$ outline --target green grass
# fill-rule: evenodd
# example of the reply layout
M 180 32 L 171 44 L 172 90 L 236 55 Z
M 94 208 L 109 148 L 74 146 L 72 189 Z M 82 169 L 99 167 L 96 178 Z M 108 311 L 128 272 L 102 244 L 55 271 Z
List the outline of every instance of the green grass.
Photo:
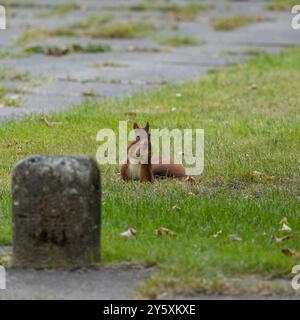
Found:
M 70 37 L 91 36 L 92 33 L 100 29 L 114 18 L 109 15 L 100 15 L 98 16 L 92 16 L 75 23 L 73 23 L 65 27 L 52 28 L 52 29 L 47 28 L 39 29 L 35 29 L 25 32 L 16 40 L 16 44 L 22 45 L 27 43 L 31 41 L 36 41 L 45 39 L 51 37 Z
M 138 22 L 136 23 L 116 23 L 109 25 L 105 26 L 101 29 L 92 31 L 86 34 L 93 38 L 116 38 L 125 39 L 138 38 L 145 37 L 154 32 L 156 29 L 154 25 L 147 23 Z
M 0 68 L 0 81 L 29 81 L 30 79 L 29 73 L 27 72 L 20 72 L 6 68 Z
M 211 22 L 212 25 L 215 30 L 225 31 L 229 31 L 241 28 L 242 27 L 252 24 L 261 22 L 266 21 L 266 19 L 250 16 L 232 16 L 230 17 L 223 17 L 213 18 Z
M 4 1 L 2 0 L 1 3 L 5 8 L 17 8 L 26 9 L 41 8 L 45 6 L 43 5 L 41 5 L 36 2 L 24 1 L 19 1 L 21 2 L 15 1 L 6 0 Z
M 11 86 L 6 86 L 0 85 L 0 106 L 11 107 L 16 107 L 20 106 L 21 102 L 19 98 L 9 97 L 10 94 L 14 94 L 19 93 L 20 89 L 15 88 Z M 30 76 L 28 72 L 20 72 L 13 70 L 5 68 L 0 68 L 0 81 L 9 81 L 11 82 L 16 81 L 20 81 L 27 82 L 30 80 Z
M 80 9 L 80 5 L 76 3 L 65 3 L 57 5 L 56 5 L 49 10 L 48 12 L 41 14 L 41 17 L 51 17 L 55 16 L 62 17 L 75 10 L 79 10 Z
M 27 55 L 25 52 L 21 51 L 7 51 L 3 50 L 1 51 L 0 52 L 0 59 L 17 58 L 23 57 Z
M 9 98 L 6 96 L 11 93 L 12 89 L 8 88 L 4 88 L 0 87 L 0 107 L 4 107 L 2 106 L 9 107 L 16 107 L 20 106 L 20 102 L 19 99 L 15 99 Z
M 123 38 L 127 39 L 134 38 L 146 37 L 153 33 L 156 29 L 155 26 L 149 23 L 137 22 L 131 22 L 125 23 L 117 22 L 115 23 L 110 21 L 114 18 L 110 16 L 96 16 L 94 17 L 90 17 L 79 22 L 77 22 L 68 26 L 50 29 L 45 28 L 43 29 L 35 29 L 24 33 L 16 40 L 16 44 L 23 45 L 31 41 L 36 41 L 52 37 L 77 37 L 100 38 Z
M 267 7 L 269 10 L 276 11 L 288 11 L 290 12 L 293 6 L 298 5 L 300 4 L 300 2 L 297 0 L 272 0 L 272 2 L 267 5 Z
M 209 10 L 211 6 L 203 4 L 193 4 L 193 3 L 185 5 L 180 5 L 172 3 L 164 3 L 161 1 L 150 0 L 139 3 L 130 5 L 125 8 L 134 11 L 149 11 L 149 10 L 162 12 L 163 13 L 178 21 L 187 20 L 195 20 L 200 13 Z
M 292 266 L 300 262 L 296 258 L 284 256 L 280 250 L 285 247 L 300 251 L 300 204 L 298 198 L 300 194 L 299 166 L 300 148 L 300 90 L 300 47 L 274 55 L 261 54 L 252 61 L 220 70 L 202 79 L 197 79 L 181 84 L 164 86 L 153 92 L 141 93 L 123 100 L 96 101 L 88 100 L 80 107 L 63 114 L 50 116 L 48 120 L 62 123 L 49 127 L 38 117 L 29 118 L 21 122 L 13 122 L 0 127 L 0 244 L 10 244 L 12 239 L 10 179 L 13 167 L 18 160 L 33 154 L 80 154 L 94 157 L 99 144 L 95 139 L 99 128 L 110 128 L 117 130 L 118 120 L 126 120 L 129 113 L 134 111 L 138 123 L 149 121 L 153 128 L 205 128 L 205 172 L 193 183 L 168 179 L 150 184 L 135 182 L 123 183 L 116 173 L 118 166 L 101 166 L 103 198 L 103 231 L 102 235 L 103 263 L 124 263 L 157 266 L 161 271 L 152 277 L 140 291 L 143 295 L 154 297 L 167 291 L 190 294 L 199 293 L 237 293 L 224 284 L 225 279 L 250 275 L 274 278 L 290 276 Z M 279 223 L 283 217 L 287 217 L 294 238 L 285 243 L 275 243 L 271 237 L 281 235 Z M 155 229 L 160 227 L 166 227 L 177 233 L 177 237 L 155 236 Z M 131 227 L 137 230 L 137 239 L 123 239 L 119 234 Z M 243 241 L 230 240 L 231 234 L 237 234 Z M 259 170 L 263 175 L 252 174 Z M 176 112 L 170 112 L 172 107 L 176 107 Z M 218 237 L 213 236 L 222 230 Z
M 27 47 L 27 48 L 23 50 L 24 54 L 30 55 L 31 54 L 43 54 L 51 56 L 62 56 L 70 54 L 79 53 L 94 53 L 107 52 L 112 50 L 112 49 L 109 45 L 95 44 L 89 44 L 84 46 L 79 44 L 69 44 L 71 45 L 61 46 L 37 46 Z
M 51 37 L 73 37 L 77 36 L 77 34 L 74 29 L 68 28 L 61 28 L 51 29 L 43 28 L 45 29 L 40 28 L 42 29 L 35 29 L 25 32 L 19 37 L 18 37 L 16 41 L 16 45 L 24 45 L 32 41 L 37 41 L 45 39 Z
M 110 22 L 113 20 L 113 16 L 111 15 L 98 15 L 96 16 L 92 16 L 77 22 L 71 24 L 70 28 L 78 30 L 83 29 L 85 33 L 86 31 L 87 33 L 91 30 L 92 31 L 102 27 L 109 22 Z
M 155 37 L 155 38 L 160 44 L 171 47 L 191 46 L 197 46 L 202 44 L 203 42 L 200 40 L 199 39 L 187 36 L 173 36 L 169 37 L 159 36 L 160 37 Z
M 229 55 L 240 55 L 253 56 L 257 56 L 266 53 L 266 51 L 262 49 L 256 48 L 247 48 L 249 49 L 245 49 L 241 51 L 238 51 L 230 50 L 223 52 Z

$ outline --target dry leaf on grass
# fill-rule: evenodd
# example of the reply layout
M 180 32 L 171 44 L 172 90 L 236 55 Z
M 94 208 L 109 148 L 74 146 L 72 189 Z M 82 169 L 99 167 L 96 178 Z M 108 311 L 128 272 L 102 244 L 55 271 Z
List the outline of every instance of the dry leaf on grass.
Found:
M 219 230 L 215 235 L 214 233 L 213 238 L 217 238 L 222 234 L 222 230 Z
M 167 228 L 161 227 L 159 228 L 155 231 L 155 232 L 157 236 L 163 235 L 167 235 L 172 237 L 176 236 L 176 233 Z
M 120 233 L 120 236 L 127 238 L 136 237 L 136 230 L 133 228 L 129 228 L 127 231 Z
M 44 121 L 47 126 L 51 127 L 56 125 L 60 125 L 63 123 L 61 122 L 55 122 L 48 120 L 49 119 L 45 116 L 41 118 L 42 120 L 43 121 Z
M 300 259 L 300 253 L 295 251 L 295 250 L 287 248 L 282 249 L 281 251 L 284 255 L 289 256 L 295 257 Z
M 168 292 L 161 292 L 163 293 L 159 293 L 155 298 L 155 299 L 160 300 L 166 299 L 169 295 Z
M 252 174 L 255 178 L 259 178 L 264 175 L 263 174 L 263 173 L 259 171 L 253 171 Z
M 88 91 L 83 91 L 82 94 L 84 97 L 95 97 L 97 94 L 92 90 L 86 90 Z
M 278 243 L 279 243 L 290 240 L 294 237 L 291 235 L 286 235 L 288 236 L 281 237 L 279 238 L 275 236 L 272 237 L 272 240 Z
M 280 230 L 282 231 L 291 232 L 292 230 L 288 225 L 284 223 L 282 226 L 282 228 Z
M 274 176 L 268 176 L 267 179 L 269 181 L 273 181 L 277 178 Z
M 240 236 L 233 234 L 231 235 L 229 235 L 230 240 L 237 241 L 242 241 L 242 238 Z
M 286 217 L 284 217 L 284 219 L 283 217 L 279 223 L 281 226 L 280 232 L 281 231 L 291 232 L 292 230 L 289 226 L 289 225 L 288 221 Z
M 191 176 L 187 176 L 184 181 L 186 182 L 193 183 L 195 182 L 195 179 Z
M 18 155 L 22 155 L 23 154 L 23 150 L 21 146 L 18 146 L 16 150 L 16 154 Z
M 124 115 L 132 117 L 136 117 L 137 115 L 137 113 L 133 111 L 127 111 L 129 112 L 125 112 Z
M 285 217 L 281 219 L 279 223 L 281 225 L 285 224 L 288 225 L 288 221 L 286 217 Z

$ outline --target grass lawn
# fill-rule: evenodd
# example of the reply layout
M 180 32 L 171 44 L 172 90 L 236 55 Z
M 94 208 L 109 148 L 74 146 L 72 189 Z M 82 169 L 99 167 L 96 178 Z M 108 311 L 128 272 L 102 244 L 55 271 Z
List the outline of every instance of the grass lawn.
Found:
M 119 120 L 124 120 L 136 113 L 135 121 L 142 124 L 148 120 L 153 128 L 201 128 L 205 130 L 205 170 L 202 176 L 197 178 L 195 183 L 173 180 L 158 181 L 153 184 L 142 184 L 138 182 L 123 183 L 117 174 L 118 167 L 101 166 L 103 193 L 103 263 L 125 263 L 144 266 L 155 266 L 160 270 L 144 286 L 140 291 L 143 295 L 153 297 L 167 291 L 189 294 L 198 293 L 233 293 L 225 279 L 250 276 L 273 278 L 289 277 L 292 266 L 300 262 L 294 256 L 284 256 L 280 249 L 287 248 L 300 251 L 300 177 L 300 89 L 300 47 L 274 55 L 261 54 L 252 61 L 212 72 L 205 78 L 192 80 L 178 85 L 166 85 L 153 92 L 141 93 L 124 100 L 96 101 L 88 100 L 81 106 L 66 113 L 49 117 L 47 123 L 36 117 L 0 126 L 0 244 L 10 244 L 12 239 L 10 179 L 13 166 L 20 159 L 33 154 L 80 154 L 94 156 L 99 145 L 95 140 L 98 129 L 104 128 L 117 129 Z M 288 221 L 293 238 L 283 242 L 272 241 L 273 236 L 280 238 L 289 233 L 280 230 L 280 220 L 285 217 Z M 165 227 L 177 233 L 177 237 L 156 236 L 155 229 Z M 120 238 L 120 233 L 131 227 L 137 229 L 137 237 L 128 239 Z M 177 111 L 170 112 L 175 106 Z
M 150 0 L 139 3 L 123 7 L 133 11 L 158 11 L 170 16 L 174 19 L 178 21 L 187 20 L 195 20 L 200 13 L 208 11 L 212 7 L 211 5 L 199 4 L 193 3 L 185 5 L 179 5 L 172 3 L 167 3 L 163 4 L 159 1 Z
M 291 11 L 292 7 L 299 4 L 299 1 L 297 0 L 272 0 L 272 2 L 267 5 L 267 7 L 269 10 L 278 11 Z
M 231 31 L 252 24 L 264 22 L 268 20 L 263 18 L 250 16 L 233 16 L 231 17 L 223 17 L 213 18 L 211 23 L 213 28 L 216 30 L 223 31 Z

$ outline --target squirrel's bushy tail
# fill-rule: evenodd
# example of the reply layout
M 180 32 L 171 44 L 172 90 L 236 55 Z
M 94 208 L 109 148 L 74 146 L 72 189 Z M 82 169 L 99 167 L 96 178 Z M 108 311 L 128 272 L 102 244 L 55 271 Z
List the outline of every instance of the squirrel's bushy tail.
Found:
M 165 177 L 175 177 L 179 178 L 184 177 L 186 176 L 186 172 L 184 166 L 180 164 L 174 164 L 170 163 L 172 164 L 152 164 L 152 172 L 154 176 Z

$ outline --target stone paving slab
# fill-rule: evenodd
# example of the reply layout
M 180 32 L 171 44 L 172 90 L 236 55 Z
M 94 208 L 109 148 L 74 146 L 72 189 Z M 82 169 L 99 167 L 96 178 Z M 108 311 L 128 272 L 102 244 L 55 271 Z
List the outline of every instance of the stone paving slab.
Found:
M 154 270 L 149 269 L 110 268 L 106 267 L 98 270 L 80 270 L 68 272 L 64 271 L 56 271 L 46 270 L 42 271 L 30 270 L 8 269 L 7 274 L 6 290 L 0 290 L 0 300 L 116 300 L 133 298 L 132 288 L 139 286 L 147 278 L 151 275 Z
M 25 94 L 22 98 L 23 104 L 17 108 L 0 107 L 0 122 L 23 117 L 29 114 L 57 112 L 82 102 L 82 95 L 87 91 L 93 90 L 98 98 L 123 97 L 141 90 L 146 90 L 166 82 L 176 82 L 204 75 L 208 69 L 238 62 L 250 58 L 242 52 L 249 49 L 259 49 L 271 52 L 287 47 L 300 44 L 300 34 L 290 27 L 291 14 L 265 11 L 266 1 L 260 0 L 252 1 L 208 0 L 203 3 L 213 4 L 213 9 L 203 13 L 194 21 L 168 21 L 160 12 L 154 11 L 141 12 L 124 10 L 124 1 L 92 0 L 76 1 L 82 6 L 81 10 L 73 10 L 63 17 L 40 17 L 40 13 L 46 13 L 57 4 L 68 3 L 68 0 L 60 1 L 32 1 L 39 6 L 31 8 L 9 8 L 7 11 L 15 14 L 7 18 L 8 29 L 0 32 L 0 51 L 21 50 L 15 46 L 15 41 L 24 31 L 40 28 L 49 28 L 65 26 L 96 14 L 116 16 L 117 21 L 134 21 L 151 22 L 158 26 L 160 35 L 168 36 L 190 36 L 204 41 L 203 46 L 190 46 L 174 49 L 167 48 L 153 39 L 98 39 L 76 38 L 50 38 L 30 43 L 26 46 L 62 46 L 74 43 L 83 45 L 92 44 L 108 44 L 113 48 L 112 52 L 88 54 L 78 54 L 56 57 L 39 54 L 21 58 L 1 59 L 1 67 L 13 68 L 20 72 L 28 71 L 30 75 L 30 82 L 40 82 L 40 86 L 35 86 L 30 93 Z M 255 24 L 230 32 L 214 31 L 209 22 L 216 16 L 251 15 L 272 20 Z M 94 65 L 98 63 L 122 63 L 125 67 L 111 67 L 99 68 Z M 139 0 L 129 0 L 126 4 L 139 3 Z M 19 3 L 26 3 L 26 0 L 18 0 Z M 179 4 L 187 3 L 183 0 L 179 0 Z M 229 54 L 229 52 L 240 52 L 240 54 Z M 177 26 L 177 30 L 172 29 L 173 24 Z
M 11 267 L 6 268 L 6 290 L 0 290 L 0 300 L 109 300 L 130 299 L 134 298 L 134 292 L 133 288 L 137 288 L 140 285 L 156 271 L 155 268 L 141 268 L 121 266 L 104 266 L 90 269 L 78 269 L 71 271 L 22 269 Z M 12 256 L 12 246 L 0 246 L 0 258 L 4 256 Z

